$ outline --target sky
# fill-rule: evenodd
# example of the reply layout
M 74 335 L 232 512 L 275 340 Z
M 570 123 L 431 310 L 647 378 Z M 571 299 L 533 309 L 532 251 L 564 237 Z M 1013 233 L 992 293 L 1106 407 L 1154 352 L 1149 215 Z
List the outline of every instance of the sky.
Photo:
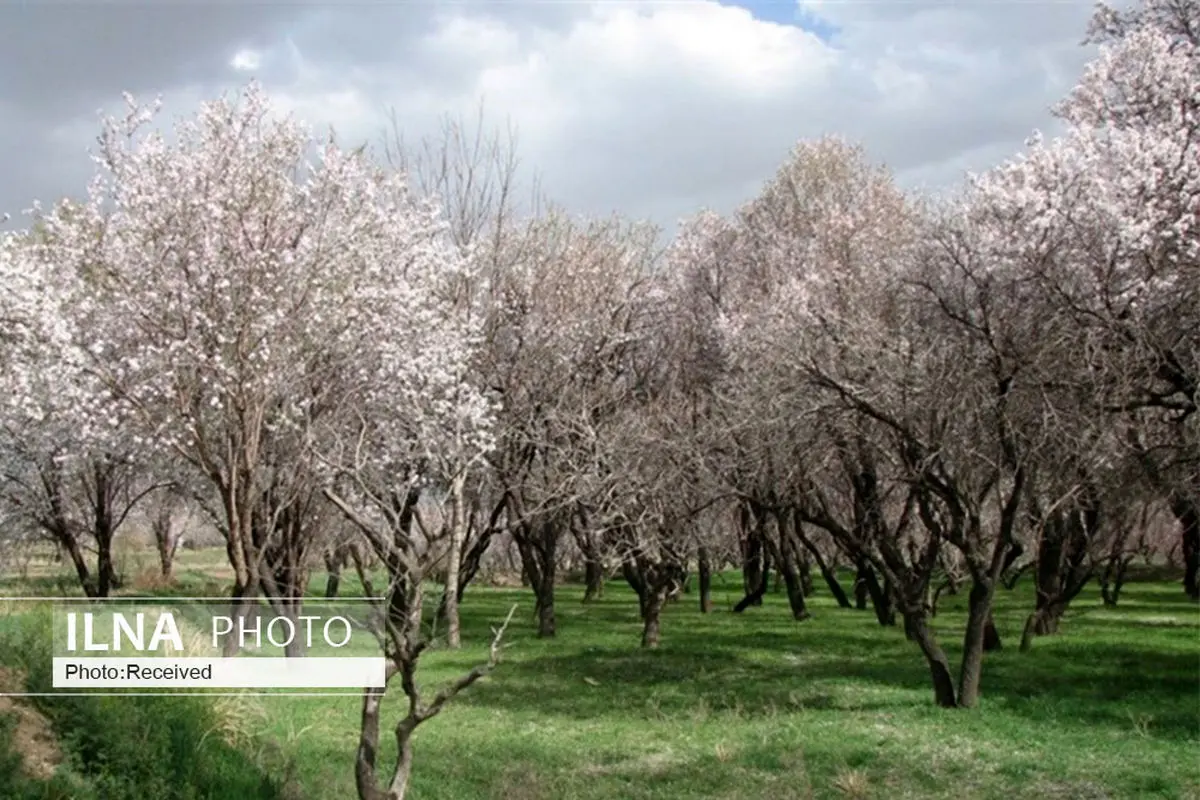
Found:
M 444 117 L 472 117 L 482 102 L 487 126 L 513 126 L 525 180 L 536 176 L 545 195 L 579 214 L 619 213 L 669 226 L 705 207 L 726 213 L 751 197 L 799 140 L 834 132 L 862 145 L 906 186 L 942 192 L 961 184 L 966 170 L 984 170 L 1017 152 L 1033 130 L 1055 131 L 1050 108 L 1074 83 L 1091 51 L 1080 45 L 1092 8 L 1090 0 L 811 0 L 533 1 L 362 0 L 338 3 L 217 1 L 206 3 L 0 1 L 0 214 L 84 192 L 101 111 L 118 112 L 124 90 L 146 99 L 162 95 L 166 116 L 192 113 L 200 102 L 258 79 L 279 106 L 322 130 L 331 124 L 345 144 L 378 143 L 392 113 L 409 141 L 435 132 Z

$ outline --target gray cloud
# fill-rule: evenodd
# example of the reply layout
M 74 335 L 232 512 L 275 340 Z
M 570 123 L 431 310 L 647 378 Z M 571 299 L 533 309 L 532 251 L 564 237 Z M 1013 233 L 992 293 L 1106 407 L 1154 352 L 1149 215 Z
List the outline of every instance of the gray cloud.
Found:
M 705 205 L 728 211 L 774 170 L 796 139 L 833 131 L 863 143 L 910 185 L 944 186 L 1015 151 L 1033 128 L 1053 125 L 1047 108 L 1070 87 L 1088 53 L 1079 46 L 1091 3 L 908 2 L 803 4 L 839 29 L 830 43 L 698 1 L 693 3 L 506 3 L 95 5 L 0 4 L 0 148 L 8 155 L 0 184 L 0 209 L 14 210 L 84 188 L 89 167 L 84 152 L 98 131 L 95 109 L 115 106 L 122 90 L 167 96 L 171 113 L 188 113 L 196 100 L 257 75 L 282 104 L 321 126 L 332 123 L 350 141 L 376 138 L 391 106 L 411 137 L 432 130 L 442 113 L 468 113 L 483 95 L 493 122 L 509 118 L 519 126 L 523 163 L 540 171 L 546 191 L 575 210 L 602 214 L 616 209 L 667 224 Z M 257 69 L 241 73 L 230 65 L 239 50 L 257 54 Z

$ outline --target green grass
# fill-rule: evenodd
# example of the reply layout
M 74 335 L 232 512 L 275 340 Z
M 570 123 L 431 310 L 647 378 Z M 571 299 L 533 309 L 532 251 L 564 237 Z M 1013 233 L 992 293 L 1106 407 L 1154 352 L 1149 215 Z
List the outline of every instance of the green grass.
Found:
M 880 629 L 871 613 L 837 609 L 822 588 L 811 600 L 813 620 L 792 622 L 782 595 L 769 595 L 764 606 L 736 616 L 727 610 L 741 596 L 732 577 L 716 587 L 717 612 L 701 615 L 691 594 L 667 607 L 660 650 L 642 652 L 636 601 L 625 585 L 612 582 L 601 601 L 584 607 L 577 587 L 563 587 L 558 596 L 559 637 L 549 641 L 535 639 L 529 590 L 470 588 L 463 607 L 465 647 L 461 651 L 433 650 L 423 659 L 420 680 L 431 688 L 483 659 L 491 629 L 515 602 L 521 606 L 508 632 L 504 662 L 492 676 L 467 691 L 417 733 L 413 797 L 419 800 L 485 798 L 699 798 L 880 797 L 1200 798 L 1200 611 L 1172 580 L 1129 584 L 1117 609 L 1104 608 L 1091 588 L 1072 605 L 1058 636 L 1039 639 L 1028 654 L 1015 648 L 1032 599 L 1028 581 L 998 596 L 997 621 L 1006 648 L 986 656 L 981 705 L 972 711 L 936 709 L 921 653 L 896 629 Z M 294 763 L 296 781 L 308 798 L 354 797 L 352 763 L 360 702 L 355 697 L 259 697 L 247 701 L 260 729 L 259 744 L 270 742 L 279 763 Z M 935 627 L 952 660 L 957 657 L 966 597 L 946 598 Z M 193 594 L 213 580 L 184 563 L 175 593 Z M 384 722 L 398 718 L 398 686 L 385 707 Z M 353 592 L 355 582 L 347 574 L 342 588 Z M 323 588 L 324 575 L 315 575 L 313 589 Z

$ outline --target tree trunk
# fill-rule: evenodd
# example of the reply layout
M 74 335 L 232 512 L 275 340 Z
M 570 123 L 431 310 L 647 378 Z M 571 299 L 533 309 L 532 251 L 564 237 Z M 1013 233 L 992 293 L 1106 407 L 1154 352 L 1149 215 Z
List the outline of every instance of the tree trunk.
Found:
M 984 642 L 983 646 L 984 652 L 990 652 L 997 651 L 1002 649 L 1002 641 L 994 622 L 993 614 L 990 610 L 984 626 Z
M 603 597 L 604 579 L 604 573 L 603 566 L 598 560 L 585 556 L 584 566 L 585 574 L 585 593 L 583 599 L 584 604 Z
M 339 553 L 332 551 L 327 551 L 324 558 L 327 571 L 327 581 L 324 596 L 327 599 L 333 599 L 337 597 L 339 592 L 342 564 L 342 560 Z
M 896 612 L 889 589 L 880 585 L 874 569 L 864 561 L 859 566 L 859 575 L 872 604 L 878 621 L 881 626 L 894 626 L 896 622 Z
M 699 593 L 700 613 L 709 613 L 713 607 L 711 595 L 712 581 L 710 556 L 706 547 L 700 547 L 698 553 Z
M 866 579 L 866 573 L 869 569 L 864 563 L 860 562 L 857 567 L 854 588 L 856 610 L 866 610 L 870 601 L 870 597 Z
M 765 522 L 762 518 L 762 514 L 754 514 L 748 505 L 744 504 L 741 510 L 741 525 L 743 537 L 742 548 L 742 566 L 745 597 L 739 605 L 743 610 L 750 605 L 761 606 L 763 597 L 766 593 L 770 576 L 770 565 L 763 539 L 765 535 Z
M 458 600 L 459 581 L 462 552 L 466 537 L 467 519 L 464 494 L 466 475 L 460 472 L 451 482 L 451 504 L 450 537 L 443 603 L 447 632 L 447 646 L 451 649 L 461 648 L 461 627 Z
M 378 754 L 380 725 L 379 721 L 381 701 L 387 689 L 383 688 L 364 689 L 362 709 L 360 717 L 360 735 L 355 761 L 355 781 L 359 800 L 379 800 L 384 796 L 377 786 L 376 777 L 376 759 Z
M 641 643 L 642 647 L 650 649 L 657 648 L 660 642 L 660 621 L 663 604 L 663 598 L 660 592 L 651 587 L 646 593 L 646 597 L 642 603 L 643 633 Z
M 805 533 L 799 509 L 793 509 L 793 524 L 796 535 L 803 547 L 809 552 L 816 563 L 823 579 L 840 608 L 852 608 L 851 603 L 846 593 L 838 580 L 833 566 L 825 560 L 819 550 L 812 541 Z
M 295 635 L 284 647 L 285 657 L 292 658 L 306 657 L 307 647 L 304 632 L 304 627 L 299 623 L 300 609 L 298 600 L 286 604 L 279 615 L 291 621 Z
M 382 800 L 404 800 L 411 779 L 413 763 L 412 735 L 416 726 L 403 723 L 397 727 L 396 735 L 398 747 L 398 761 L 388 790 Z
M 802 581 L 800 574 L 791 565 L 781 567 L 785 580 L 789 605 L 795 620 L 802 621 L 811 618 L 811 614 L 807 610 Z
M 906 627 L 912 631 L 912 638 L 917 643 L 926 659 L 930 670 L 936 704 L 941 707 L 952 708 L 956 706 L 955 690 L 947 657 L 930 630 L 924 612 L 914 612 L 906 616 Z
M 1200 508 L 1196 503 L 1185 497 L 1175 497 L 1171 503 L 1171 508 L 1181 527 L 1181 546 L 1184 563 L 1184 587 L 1186 595 L 1193 600 L 1200 601 Z
M 226 637 L 223 643 L 223 657 L 231 657 L 237 654 L 240 648 L 239 639 L 239 633 L 246 622 L 257 611 L 254 601 L 257 595 L 256 586 L 243 585 L 236 577 L 231 593 L 231 599 L 230 618 L 232 622 L 233 629 Z
M 814 584 L 812 574 L 812 564 L 805 551 L 800 547 L 794 547 L 794 556 L 796 560 L 798 568 L 798 575 L 802 592 L 804 597 L 808 597 L 812 595 L 814 591 Z
M 93 474 L 94 484 L 91 488 L 94 493 L 93 501 L 93 535 L 97 549 L 96 597 L 107 598 L 113 589 L 118 588 L 119 582 L 112 556 L 112 545 L 116 530 L 113 505 L 114 487 L 111 480 L 110 466 L 102 460 L 93 464 Z
M 61 547 L 67 554 L 76 572 L 81 586 L 88 597 L 97 597 L 96 588 L 91 578 L 91 574 L 77 539 L 67 531 L 58 540 Z
M 763 571 L 759 576 L 760 583 L 756 589 L 747 595 L 733 607 L 733 613 L 743 613 L 750 605 L 760 606 L 768 588 L 770 571 Z
M 789 604 L 794 620 L 801 621 L 811 618 L 811 614 L 807 611 L 801 566 L 798 562 L 801 554 L 792 537 L 788 525 L 790 515 L 778 511 L 775 515 L 778 543 L 764 537 L 771 559 L 777 563 L 779 574 L 784 578 Z
M 1110 557 L 1101 581 L 1101 590 L 1103 602 L 1106 606 L 1115 607 L 1118 603 L 1120 594 L 1125 580 L 1127 569 L 1133 557 L 1116 554 Z
M 513 532 L 513 539 L 517 544 L 522 564 L 522 571 L 535 595 L 535 615 L 538 621 L 538 638 L 553 638 L 556 634 L 556 622 L 554 605 L 557 561 L 558 530 L 554 519 L 542 521 L 537 527 L 528 521 L 522 521 Z
M 988 626 L 994 631 L 994 625 L 990 625 L 992 620 L 991 607 L 994 591 L 994 582 L 982 582 L 976 579 L 972 585 L 969 597 L 968 617 L 964 640 L 958 695 L 958 706 L 966 708 L 974 707 L 977 703 L 980 691 L 983 657 Z

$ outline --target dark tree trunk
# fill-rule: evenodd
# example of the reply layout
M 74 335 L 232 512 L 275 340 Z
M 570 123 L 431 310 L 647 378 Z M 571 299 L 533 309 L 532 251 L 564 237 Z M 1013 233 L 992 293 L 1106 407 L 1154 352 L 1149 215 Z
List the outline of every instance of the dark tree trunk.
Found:
M 1127 556 L 1121 553 L 1115 553 L 1109 558 L 1101 580 L 1101 591 L 1103 603 L 1107 606 L 1114 607 L 1118 605 L 1119 597 L 1124 584 L 1128 567 L 1133 559 L 1132 555 Z
M 1002 649 L 1002 641 L 994 621 L 994 616 L 990 610 L 983 630 L 983 646 L 984 652 L 990 652 L 997 651 Z
M 112 547 L 117 525 L 115 517 L 114 499 L 117 488 L 114 484 L 112 472 L 113 467 L 103 459 L 93 464 L 93 534 L 97 549 L 97 564 L 96 597 L 107 598 L 113 589 L 119 588 L 119 582 L 112 556 Z
M 257 585 L 246 586 L 235 578 L 234 584 L 231 591 L 230 616 L 232 623 L 232 632 L 227 635 L 223 643 L 223 657 L 231 657 L 237 654 L 240 648 L 239 639 L 239 633 L 243 627 L 249 627 L 245 622 L 258 616 L 258 611 L 255 601 L 257 597 Z
M 710 557 L 707 548 L 701 546 L 698 551 L 699 601 L 701 613 L 709 613 L 713 607 L 711 595 L 712 581 Z
M 803 577 L 799 561 L 800 549 L 792 538 L 788 523 L 791 518 L 790 514 L 778 512 L 775 515 L 778 542 L 773 541 L 767 537 L 763 538 L 771 559 L 778 563 L 778 569 L 784 580 L 790 607 L 794 620 L 801 621 L 811 618 L 806 606 Z
M 585 591 L 583 599 L 584 604 L 603 597 L 604 581 L 604 571 L 600 561 L 585 557 L 584 567 L 585 573 Z
M 799 509 L 793 511 L 793 524 L 796 535 L 802 545 L 811 555 L 833 597 L 841 608 L 852 608 L 851 603 L 839 581 L 831 564 L 826 561 L 813 542 L 805 533 Z
M 62 549 L 68 556 L 76 572 L 81 586 L 88 597 L 97 597 L 97 591 L 82 551 L 76 538 L 68 532 L 59 539 L 59 543 Z
M 812 595 L 814 591 L 814 584 L 812 574 L 812 564 L 806 552 L 800 547 L 794 547 L 794 555 L 797 560 L 800 584 L 804 596 L 808 597 Z
M 324 554 L 324 559 L 327 571 L 327 581 L 324 595 L 326 599 L 335 599 L 338 595 L 340 584 L 342 565 L 342 560 L 339 553 L 333 550 L 329 550 Z
M 658 593 L 650 592 L 642 608 L 643 632 L 641 643 L 643 648 L 657 648 L 660 643 L 660 620 L 663 603 Z
M 994 591 L 994 583 L 981 581 L 977 579 L 973 582 L 969 596 L 967 625 L 965 633 L 958 693 L 958 705 L 965 708 L 973 707 L 977 704 L 980 691 L 983 658 L 990 629 L 994 635 L 995 629 L 992 620 L 991 607 Z
M 937 616 L 940 600 L 943 592 L 947 592 L 952 595 L 956 595 L 958 591 L 958 587 L 957 582 L 952 579 L 948 579 L 939 585 L 933 594 L 930 609 L 930 616 L 933 617 Z
M 622 573 L 639 598 L 639 612 L 643 623 L 642 648 L 654 649 L 660 644 L 661 613 L 669 595 L 679 590 L 685 577 L 683 566 L 668 559 L 652 560 L 643 552 L 636 552 L 622 563 Z
M 513 533 L 522 561 L 523 571 L 528 578 L 535 595 L 534 613 L 538 621 L 538 638 L 553 638 L 556 634 L 555 597 L 558 533 L 556 520 L 546 520 L 536 526 L 523 521 Z
M 896 611 L 894 606 L 890 587 L 880 585 L 874 569 L 864 561 L 859 564 L 859 575 L 872 604 L 879 624 L 886 627 L 896 625 Z
M 483 559 L 489 548 L 496 531 L 495 526 L 495 516 L 493 520 L 468 547 L 461 560 L 457 589 L 457 598 L 461 604 L 466 588 L 472 583 L 479 573 Z
M 790 567 L 784 567 L 783 571 L 790 608 L 794 619 L 799 621 L 808 620 L 812 616 L 807 610 L 802 581 L 796 570 Z
M 1190 599 L 1200 601 L 1200 505 L 1186 497 L 1178 496 L 1172 499 L 1171 508 L 1181 527 L 1181 547 L 1184 563 L 1184 591 Z
M 748 594 L 734 606 L 733 613 L 741 613 L 751 606 L 760 606 L 768 588 L 769 576 L 769 572 L 764 572 L 759 576 L 760 582 L 757 588 L 752 592 Z
M 1038 547 L 1035 571 L 1036 596 L 1035 609 L 1023 631 L 1020 648 L 1023 652 L 1029 649 L 1033 637 L 1057 633 L 1060 621 L 1069 605 L 1091 578 L 1091 569 L 1088 562 L 1089 544 L 1099 530 L 1099 503 L 1094 497 L 1092 502 L 1083 510 L 1056 511 L 1040 521 L 1042 532 Z
M 870 570 L 864 562 L 860 562 L 857 567 L 854 588 L 856 610 L 866 610 L 870 602 L 870 596 L 866 580 L 866 573 Z
M 767 589 L 771 566 L 763 540 L 765 535 L 765 521 L 760 514 L 754 514 L 748 504 L 743 504 L 741 511 L 743 578 L 745 597 L 741 604 L 742 610 L 750 605 L 760 606 Z
M 551 638 L 556 635 L 555 594 L 556 564 L 552 561 L 545 565 L 541 579 L 536 590 L 536 610 L 538 621 L 538 638 Z
M 912 639 L 917 643 L 926 659 L 930 670 L 936 704 L 941 707 L 951 708 L 956 706 L 956 694 L 948 660 L 944 652 L 934 637 L 923 612 L 914 612 L 906 615 L 905 627 L 912 632 Z

